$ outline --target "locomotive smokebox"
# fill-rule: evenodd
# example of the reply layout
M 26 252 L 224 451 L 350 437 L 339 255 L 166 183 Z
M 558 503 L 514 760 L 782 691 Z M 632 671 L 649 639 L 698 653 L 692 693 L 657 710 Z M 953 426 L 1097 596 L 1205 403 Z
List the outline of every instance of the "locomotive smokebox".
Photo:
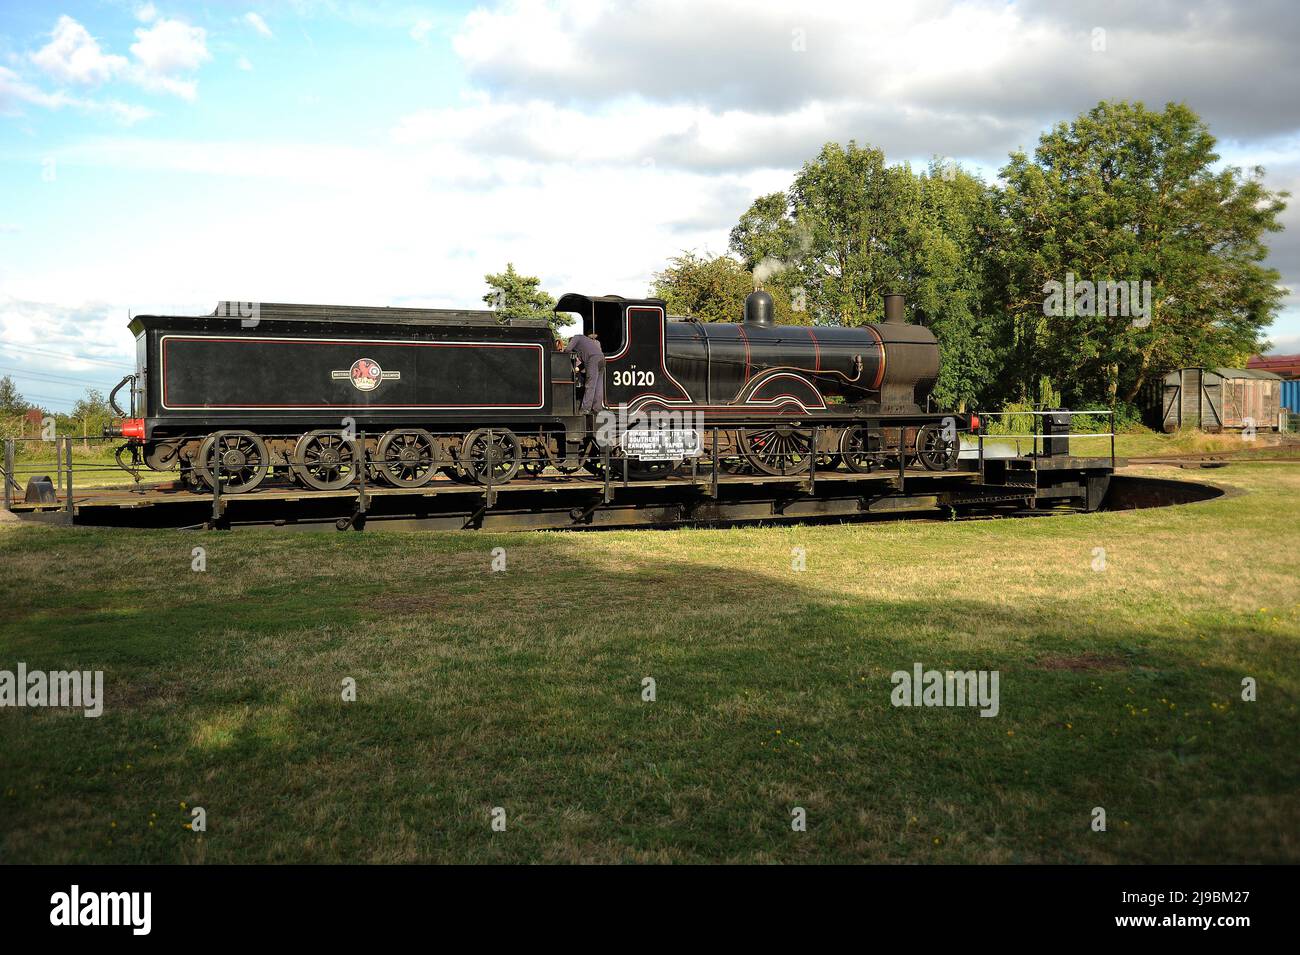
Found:
M 746 296 L 744 308 L 744 323 L 759 326 L 771 326 L 773 322 L 774 306 L 772 296 L 766 292 L 759 289 Z
M 906 323 L 905 316 L 905 303 L 903 294 L 892 293 L 884 295 L 884 307 L 885 323 L 902 324 Z

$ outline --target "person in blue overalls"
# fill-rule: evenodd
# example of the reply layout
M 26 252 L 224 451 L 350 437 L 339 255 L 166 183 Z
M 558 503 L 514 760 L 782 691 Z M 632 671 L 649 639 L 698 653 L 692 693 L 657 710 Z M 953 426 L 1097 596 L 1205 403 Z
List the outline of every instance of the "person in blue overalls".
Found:
M 565 350 L 576 355 L 582 364 L 584 373 L 584 391 L 580 409 L 581 413 L 586 414 L 601 410 L 604 406 L 604 376 L 605 358 L 596 334 L 593 330 L 592 335 L 578 334 L 573 336 Z

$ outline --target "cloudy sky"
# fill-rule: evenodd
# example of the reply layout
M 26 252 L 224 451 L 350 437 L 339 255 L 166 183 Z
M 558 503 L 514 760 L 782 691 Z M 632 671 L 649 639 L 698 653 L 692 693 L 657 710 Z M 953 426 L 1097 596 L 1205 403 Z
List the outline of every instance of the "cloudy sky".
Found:
M 724 252 L 728 230 L 755 196 L 787 187 L 794 170 L 828 140 L 870 142 L 901 163 L 946 156 L 993 178 L 1011 148 L 1032 148 L 1042 129 L 1108 98 L 1185 101 L 1209 120 L 1227 164 L 1265 166 L 1270 186 L 1300 192 L 1300 8 L 1291 0 L 1244 3 L 916 0 L 906 3 L 732 0 L 427 3 L 31 2 L 0 6 L 0 374 L 13 373 L 25 394 L 61 410 L 89 383 L 107 387 L 130 368 L 127 311 L 209 311 L 218 299 L 475 307 L 484 291 L 482 276 L 512 260 L 551 290 L 644 295 L 652 273 L 682 249 Z M 1292 206 L 1272 256 L 1288 288 L 1300 289 L 1300 206 Z M 1300 295 L 1293 294 L 1272 334 L 1277 351 L 1300 351 Z

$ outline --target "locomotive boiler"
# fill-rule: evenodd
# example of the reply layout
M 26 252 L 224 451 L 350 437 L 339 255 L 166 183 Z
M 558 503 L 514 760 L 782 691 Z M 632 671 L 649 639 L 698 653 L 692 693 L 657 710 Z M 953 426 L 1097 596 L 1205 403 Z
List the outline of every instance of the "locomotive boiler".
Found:
M 360 469 L 397 487 L 421 488 L 442 472 L 461 481 L 505 483 L 521 473 L 605 468 L 620 449 L 600 446 L 596 422 L 578 412 L 582 380 L 545 321 L 501 321 L 490 311 L 261 304 L 250 310 L 222 302 L 210 316 L 136 316 L 129 325 L 137 344 L 137 369 L 113 393 L 130 384 L 131 408 L 109 432 L 126 439 L 118 458 L 129 469 L 178 470 L 191 485 L 248 493 L 270 478 L 284 478 L 315 490 L 337 490 L 354 481 Z M 928 328 L 906 322 L 902 296 L 886 296 L 885 322 L 854 327 L 776 325 L 771 296 L 759 290 L 748 297 L 739 321 L 708 323 L 668 315 L 664 300 L 565 294 L 555 310 L 579 316 L 584 333 L 597 335 L 605 353 L 605 410 L 632 417 L 689 413 L 692 426 L 720 431 L 729 468 L 771 475 L 799 474 L 817 457 L 818 466 L 868 470 L 890 457 L 911 456 L 932 469 L 953 467 L 957 442 L 928 403 L 939 369 L 939 347 Z M 642 474 L 665 474 L 681 461 L 632 462 Z M 882 434 L 898 428 L 893 445 Z
M 773 299 L 761 289 L 747 296 L 742 321 L 706 323 L 666 317 L 661 301 L 565 295 L 556 309 L 581 314 L 585 332 L 597 331 L 607 356 L 606 400 L 636 410 L 647 408 L 688 408 L 727 420 L 764 414 L 815 416 L 872 411 L 888 415 L 921 414 L 938 376 L 938 344 L 929 329 L 905 323 L 902 295 L 885 296 L 886 322 L 855 327 L 777 325 L 774 321 Z M 847 407 L 836 409 L 829 401 L 837 398 Z

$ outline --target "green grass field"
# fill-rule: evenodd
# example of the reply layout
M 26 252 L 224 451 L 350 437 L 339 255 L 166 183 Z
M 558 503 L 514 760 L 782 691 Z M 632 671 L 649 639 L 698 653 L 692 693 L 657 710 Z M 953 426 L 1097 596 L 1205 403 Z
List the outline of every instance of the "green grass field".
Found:
M 56 709 L 0 709 L 0 862 L 726 861 L 731 862 L 1276 862 L 1300 860 L 1300 554 L 1300 467 L 1258 463 L 1196 473 L 1148 467 L 1140 473 L 1215 481 L 1242 493 L 1182 508 L 1039 519 L 528 535 L 142 532 L 0 525 L 0 669 L 103 669 L 106 700 L 102 718 Z M 1000 671 L 1000 715 L 982 719 L 974 709 L 892 707 L 890 674 L 919 662 L 927 668 Z M 207 832 L 186 829 L 194 805 L 207 810 Z M 1258 702 L 1241 701 L 1242 678 L 1258 680 Z M 1090 831 L 1095 806 L 1106 808 L 1108 832 Z M 791 831 L 792 808 L 807 809 L 807 832 Z M 191 571 L 193 547 L 206 547 L 206 572 Z M 495 547 L 506 548 L 506 572 L 490 570 Z M 342 702 L 341 682 L 356 680 L 357 702 Z M 490 827 L 492 807 L 505 808 L 506 831 Z M 642 701 L 642 678 L 655 679 L 657 700 Z M 806 571 L 792 570 L 792 548 L 804 548 Z

